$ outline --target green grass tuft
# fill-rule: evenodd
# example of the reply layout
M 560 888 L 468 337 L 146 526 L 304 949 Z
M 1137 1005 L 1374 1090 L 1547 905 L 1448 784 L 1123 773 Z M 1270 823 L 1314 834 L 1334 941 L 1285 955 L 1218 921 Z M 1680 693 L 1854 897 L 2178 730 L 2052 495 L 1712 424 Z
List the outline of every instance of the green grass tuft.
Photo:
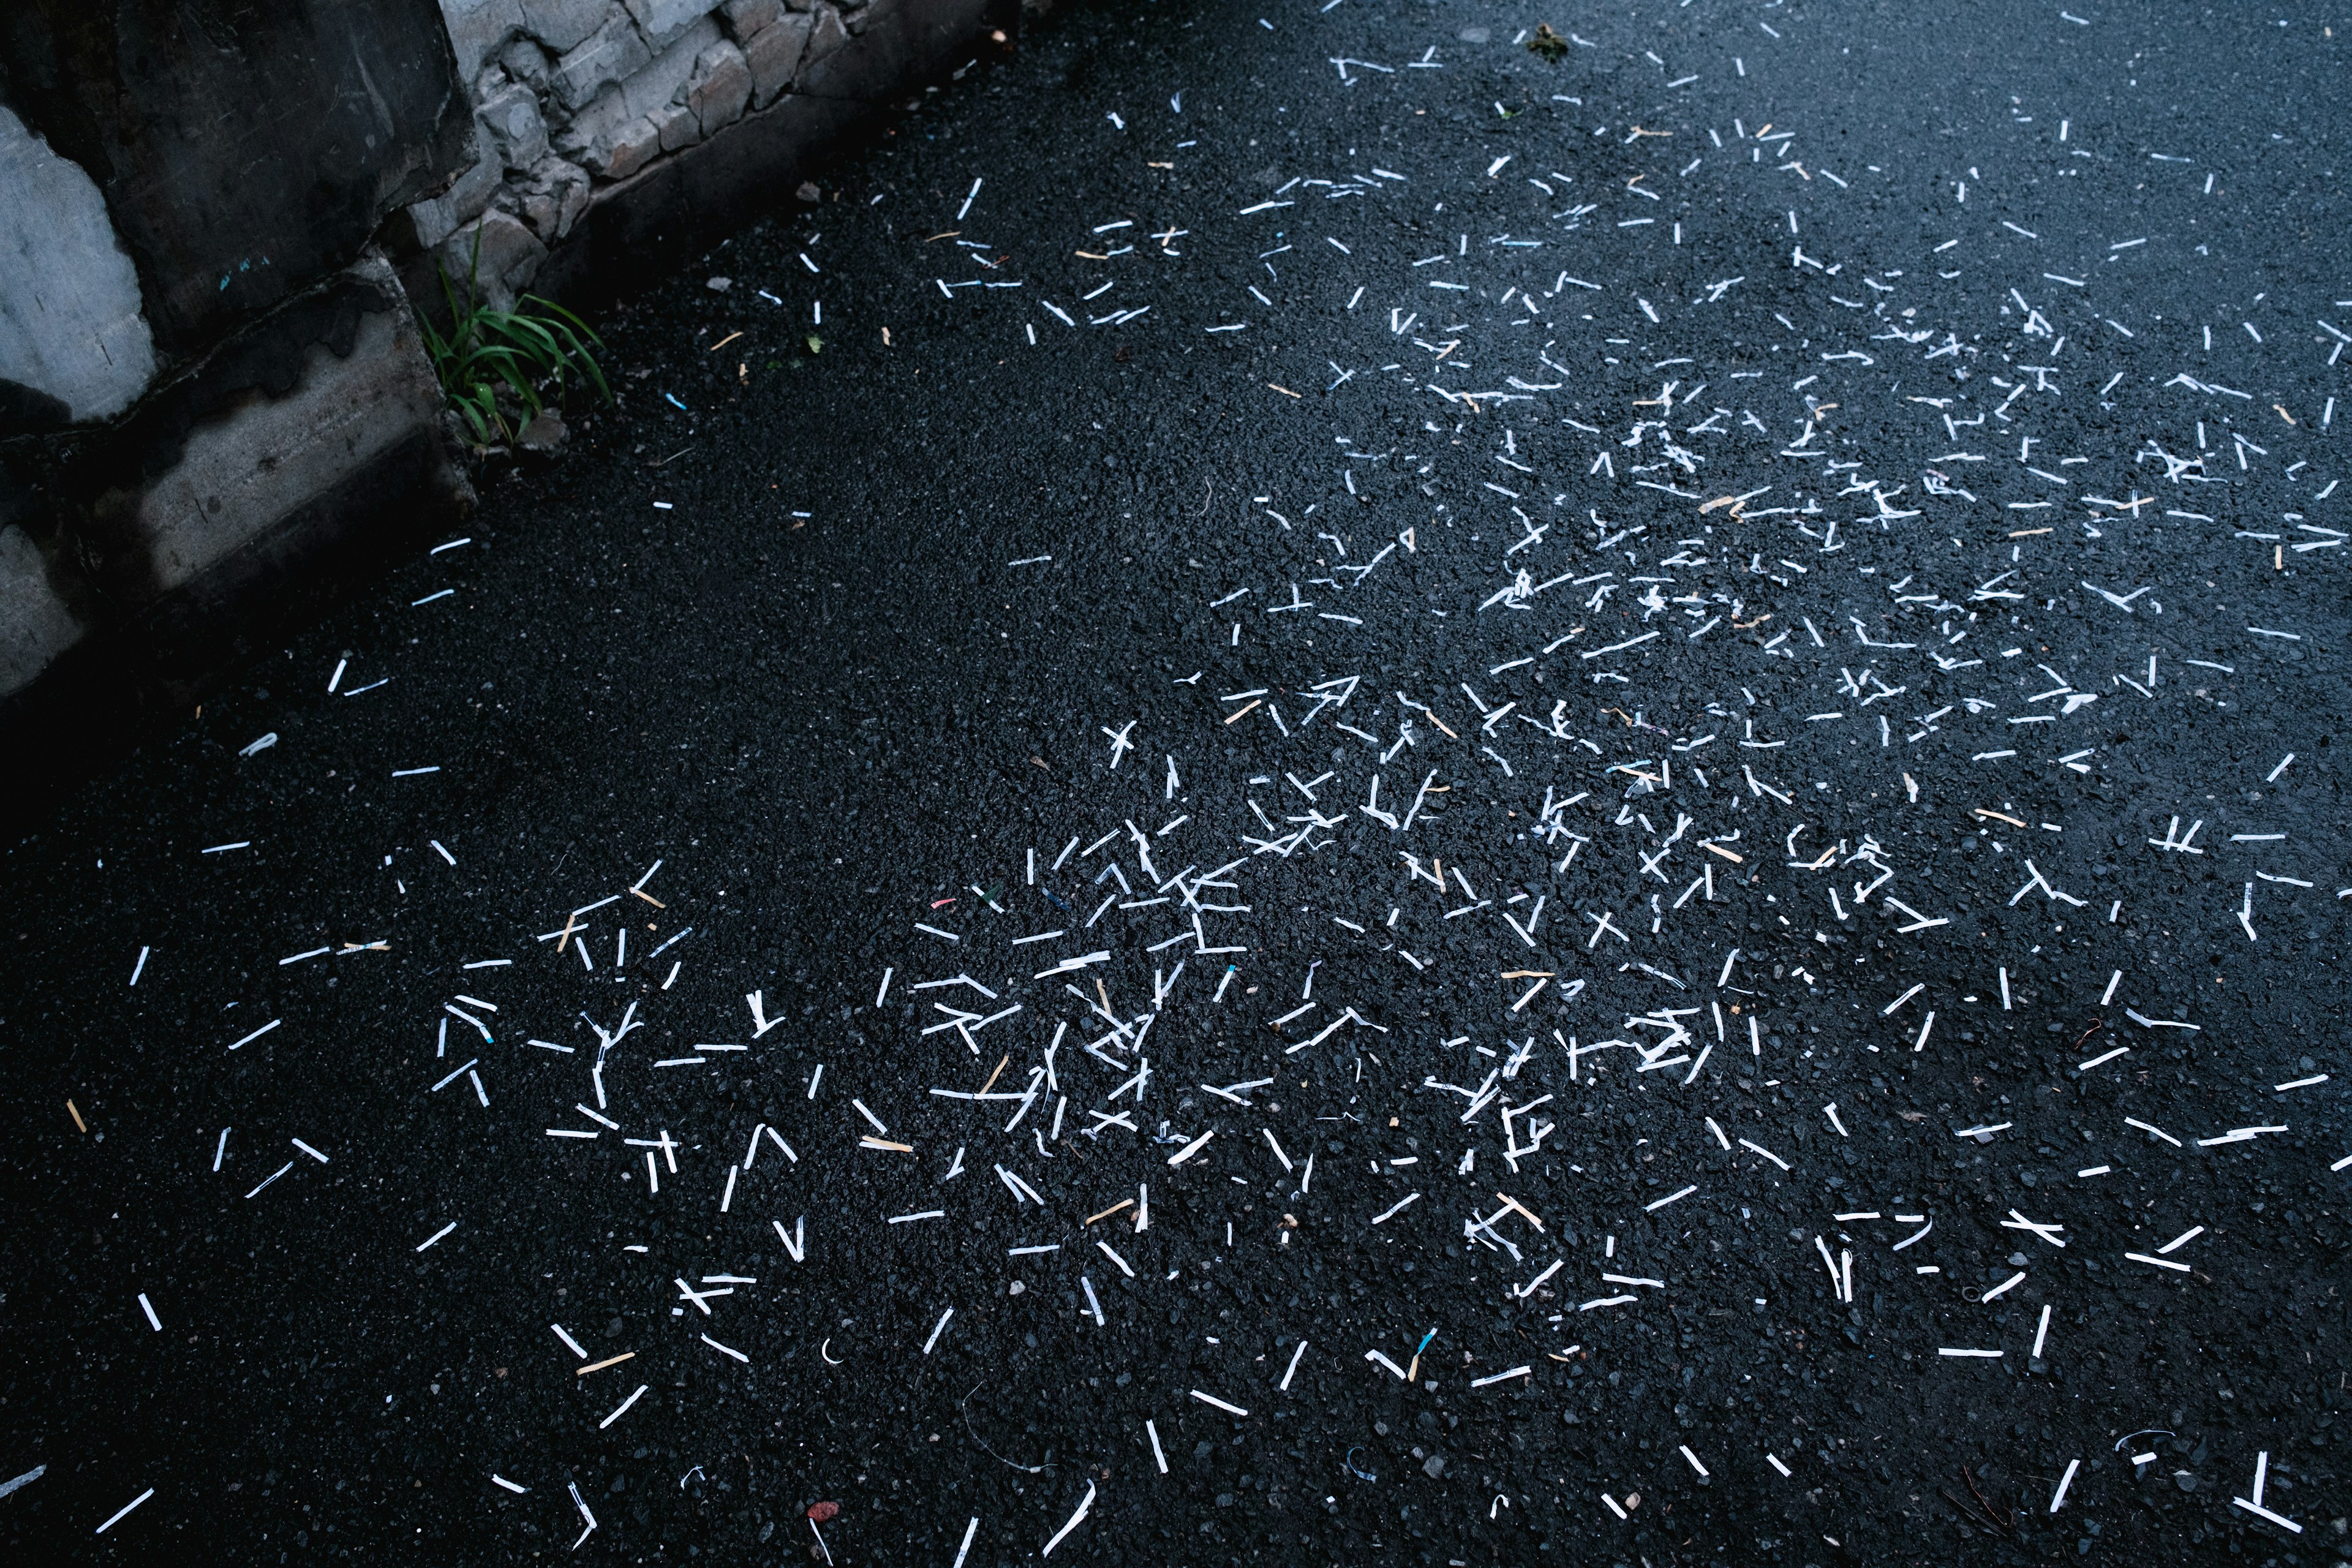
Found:
M 589 384 L 606 404 L 613 395 L 592 351 L 604 345 L 577 313 L 541 297 L 525 294 L 509 311 L 485 306 L 477 290 L 480 244 L 478 231 L 463 302 L 445 267 L 439 274 L 452 324 L 446 337 L 428 321 L 420 321 L 423 336 L 448 405 L 462 419 L 478 451 L 513 443 L 520 428 L 552 403 L 559 406 L 574 381 Z

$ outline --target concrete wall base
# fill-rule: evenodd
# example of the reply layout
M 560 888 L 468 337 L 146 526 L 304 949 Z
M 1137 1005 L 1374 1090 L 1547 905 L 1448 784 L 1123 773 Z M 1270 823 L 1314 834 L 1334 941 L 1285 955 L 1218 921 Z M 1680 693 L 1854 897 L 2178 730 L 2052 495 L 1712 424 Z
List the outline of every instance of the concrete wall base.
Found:
M 448 453 L 439 389 L 398 279 L 381 258 L 367 259 L 269 314 L 149 396 L 123 423 L 108 430 L 11 441 L 0 454 L 0 751 L 19 763 L 0 772 L 0 808 L 37 805 L 59 787 L 183 719 L 220 674 L 466 514 L 473 492 Z
M 181 353 L 162 377 L 106 424 L 83 416 L 72 400 L 0 378 L 0 821 L 37 812 L 94 769 L 183 721 L 206 690 L 282 635 L 460 521 L 474 499 L 455 459 L 442 401 L 412 310 L 442 313 L 438 266 L 470 229 L 447 230 L 440 206 L 461 204 L 518 247 L 500 262 L 496 299 L 528 289 L 592 310 L 707 247 L 749 217 L 785 204 L 824 159 L 928 82 L 1011 49 L 1021 0 L 859 0 L 845 28 L 840 9 L 729 0 L 720 14 L 738 31 L 768 26 L 777 39 L 835 30 L 789 75 L 760 88 L 768 68 L 759 30 L 749 56 L 727 41 L 702 56 L 681 92 L 715 126 L 706 136 L 657 155 L 621 179 L 549 189 L 557 219 L 548 246 L 528 226 L 547 218 L 522 188 L 514 212 L 471 192 L 464 173 L 440 195 L 395 209 L 378 232 L 395 259 L 373 251 L 289 293 L 254 296 L 261 310 L 208 346 Z M 500 19 L 511 0 L 443 0 L 465 81 L 466 43 L 456 19 L 513 30 Z M 511 88 L 475 140 L 527 139 L 534 121 Z M 453 139 L 448 114 L 423 92 L 420 132 L 446 167 Z M 0 172 L 57 162 L 28 132 Z M 681 16 L 712 11 L 711 0 L 677 0 Z M 316 0 L 270 0 L 291 12 Z

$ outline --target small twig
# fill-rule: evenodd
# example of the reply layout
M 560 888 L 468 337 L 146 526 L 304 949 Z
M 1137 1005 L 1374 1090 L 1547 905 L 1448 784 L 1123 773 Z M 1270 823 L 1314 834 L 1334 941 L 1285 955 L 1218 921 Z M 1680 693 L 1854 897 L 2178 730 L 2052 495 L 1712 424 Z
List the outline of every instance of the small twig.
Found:
M 1961 1472 L 1971 1491 L 1992 1521 L 2005 1533 L 2013 1533 L 2013 1526 L 2011 1520 L 1994 1511 L 1993 1507 L 1978 1488 L 1972 1473 L 1969 1467 L 1963 1466 Z

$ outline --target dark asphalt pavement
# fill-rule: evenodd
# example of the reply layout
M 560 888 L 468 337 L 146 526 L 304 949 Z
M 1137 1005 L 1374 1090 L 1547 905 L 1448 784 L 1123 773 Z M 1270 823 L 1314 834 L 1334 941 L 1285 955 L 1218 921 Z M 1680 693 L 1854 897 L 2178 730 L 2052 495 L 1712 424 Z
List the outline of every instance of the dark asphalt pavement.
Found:
M 855 1562 L 1475 1563 L 2331 1562 L 2343 1548 L 2345 1060 L 2345 660 L 2343 45 L 2317 8 L 1697 4 L 1581 7 L 1288 3 L 1078 8 L 913 110 L 796 202 L 600 326 L 623 394 L 553 466 L 490 479 L 467 538 L 415 560 L 10 846 L 0 1004 L 8 1232 L 0 1258 L 0 1537 L 12 1561 Z

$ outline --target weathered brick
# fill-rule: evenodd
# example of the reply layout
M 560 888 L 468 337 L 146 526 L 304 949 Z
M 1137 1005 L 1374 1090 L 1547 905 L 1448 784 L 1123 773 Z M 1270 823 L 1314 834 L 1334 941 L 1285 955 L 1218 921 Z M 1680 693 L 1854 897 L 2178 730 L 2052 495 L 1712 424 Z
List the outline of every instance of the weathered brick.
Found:
M 814 21 L 811 15 L 787 12 L 772 26 L 752 36 L 742 47 L 752 78 L 754 104 L 765 109 L 793 83 Z
M 721 42 L 704 50 L 697 58 L 695 73 L 689 80 L 685 102 L 695 112 L 705 137 L 741 117 L 751 95 L 752 79 L 743 53 L 732 42 Z
M 476 222 L 457 229 L 441 245 L 441 260 L 462 299 L 470 278 L 478 299 L 496 309 L 510 309 L 517 294 L 528 287 L 546 255 L 546 247 L 519 217 L 494 207 Z M 475 254 L 478 236 L 479 245 L 478 264 Z
M 442 195 L 412 205 L 406 211 L 418 247 L 430 249 L 450 235 L 457 227 L 482 213 L 498 191 L 503 173 L 503 156 L 487 143 L 481 147 L 482 156 Z
M 552 67 L 552 58 L 539 43 L 528 38 L 518 38 L 509 43 L 498 55 L 498 63 L 510 79 L 526 83 L 538 92 L 549 91 L 549 76 Z
M 561 55 L 584 41 L 619 10 L 611 0 L 520 0 L 522 26 L 554 52 Z
M 748 39 L 773 24 L 782 13 L 782 0 L 723 0 L 720 9 L 731 34 L 739 40 Z
M 516 204 L 520 215 L 542 241 L 551 246 L 568 234 L 587 207 L 591 192 L 591 178 L 584 169 L 550 154 L 532 170 L 530 183 L 516 193 Z
M 562 56 L 550 78 L 556 98 L 565 110 L 576 111 L 595 99 L 604 89 L 622 82 L 651 62 L 652 54 L 626 15 L 615 14 L 590 37 Z
M 814 24 L 802 63 L 802 68 L 815 66 L 848 43 L 850 36 L 840 13 L 829 5 L 819 5 L 812 16 Z
M 692 110 L 680 102 L 652 110 L 647 118 L 656 130 L 660 153 L 666 154 L 677 152 L 700 141 L 702 137 L 701 128 Z
M 650 113 L 654 109 L 677 101 L 694 72 L 697 58 L 708 47 L 721 41 L 723 36 L 716 20 L 707 16 L 697 19 L 651 61 L 622 84 L 623 96 L 633 113 Z
M 483 66 L 522 27 L 522 16 L 517 0 L 440 0 L 440 6 L 456 58 L 457 79 L 468 83 L 478 77 Z
M 713 10 L 719 0 L 623 0 L 643 33 L 657 51 L 673 41 L 681 30 Z
M 650 117 L 640 116 L 624 122 L 608 136 L 600 140 L 595 150 L 596 160 L 588 165 L 604 178 L 615 182 L 629 178 L 661 153 L 659 132 Z
M 510 82 L 478 108 L 478 119 L 509 170 L 528 170 L 548 153 L 549 138 L 536 94 L 525 84 Z

